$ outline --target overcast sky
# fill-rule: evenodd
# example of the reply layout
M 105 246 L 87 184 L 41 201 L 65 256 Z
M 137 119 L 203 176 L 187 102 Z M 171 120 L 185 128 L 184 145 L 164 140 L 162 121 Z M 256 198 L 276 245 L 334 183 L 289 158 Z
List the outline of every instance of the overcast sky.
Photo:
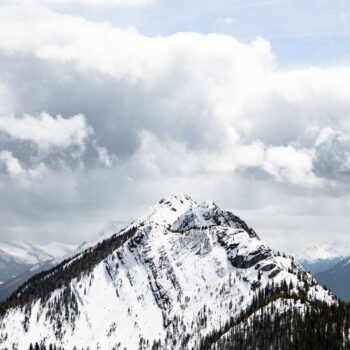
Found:
M 303 250 L 307 245 L 336 240 L 350 242 L 350 5 L 348 1 L 270 0 L 178 0 L 0 0 L 0 240 L 66 241 L 76 243 L 95 237 L 102 226 L 110 220 L 127 221 L 136 217 L 161 198 L 177 192 L 186 192 L 196 200 L 212 199 L 223 208 L 231 210 L 245 220 L 273 247 L 291 252 Z

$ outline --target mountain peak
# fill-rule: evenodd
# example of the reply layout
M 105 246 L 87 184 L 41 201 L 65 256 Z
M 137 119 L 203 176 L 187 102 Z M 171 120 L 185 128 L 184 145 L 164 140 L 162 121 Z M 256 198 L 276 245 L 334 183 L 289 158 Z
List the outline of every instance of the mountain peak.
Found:
M 143 215 L 139 219 L 138 218 L 134 224 L 138 224 L 142 222 L 151 222 L 167 227 L 171 226 L 179 217 L 191 208 L 197 205 L 197 204 L 189 195 L 182 193 L 172 195 L 165 199 L 161 199 L 157 204 L 153 206 Z
M 30 342 L 51 342 L 68 350 L 87 348 L 111 349 L 115 348 L 150 349 L 153 343 L 160 345 L 153 348 L 198 349 L 199 340 L 212 333 L 218 325 L 224 325 L 240 316 L 245 310 L 249 316 L 262 292 L 269 293 L 269 297 L 263 300 L 263 305 L 270 309 L 296 309 L 303 313 L 307 308 L 300 303 L 301 299 L 310 303 L 315 300 L 331 304 L 336 303 L 332 295 L 324 289 L 291 258 L 274 253 L 245 222 L 231 212 L 222 210 L 212 201 L 205 201 L 199 204 L 183 193 L 162 200 L 126 228 L 47 271 L 35 276 L 8 299 L 0 308 L 0 339 L 6 339 L 2 345 L 10 348 L 14 342 L 22 349 L 27 349 Z M 140 347 L 140 342 L 151 345 Z
M 159 200 L 159 204 L 162 204 L 166 202 L 174 203 L 178 203 L 179 202 L 182 204 L 187 203 L 185 202 L 194 203 L 196 202 L 187 194 L 185 193 L 177 193 L 169 196 L 168 198 Z
M 222 210 L 217 205 L 213 200 L 207 200 L 200 203 L 193 200 L 189 195 L 182 193 L 170 196 L 166 199 L 162 199 L 155 205 L 150 208 L 147 213 L 134 222 L 133 225 L 137 224 L 152 223 L 162 226 L 168 230 L 181 232 L 188 231 L 192 229 L 202 229 L 217 226 L 228 227 L 246 231 L 250 237 L 258 238 L 257 234 L 242 220 L 231 212 Z

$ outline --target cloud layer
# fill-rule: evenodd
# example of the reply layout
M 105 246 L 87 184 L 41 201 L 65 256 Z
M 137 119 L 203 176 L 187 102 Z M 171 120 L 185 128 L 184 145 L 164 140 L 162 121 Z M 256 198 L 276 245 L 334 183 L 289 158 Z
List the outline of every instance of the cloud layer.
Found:
M 17 219 L 32 222 L 31 235 L 38 227 L 36 211 L 46 208 L 43 226 L 59 220 L 53 213 L 62 211 L 71 227 L 78 227 L 79 218 L 84 221 L 79 231 L 90 223 L 89 235 L 103 220 L 126 219 L 120 216 L 137 213 L 137 205 L 145 205 L 173 191 L 188 191 L 200 199 L 211 198 L 220 200 L 224 205 L 242 212 L 262 229 L 267 237 L 279 242 L 262 218 L 276 214 L 281 199 L 288 201 L 284 213 L 294 213 L 294 203 L 318 217 L 316 206 L 309 208 L 308 197 L 320 197 L 319 206 L 334 197 L 348 198 L 350 115 L 350 89 L 346 89 L 350 76 L 350 67 L 310 68 L 295 70 L 281 70 L 269 42 L 259 37 L 247 45 L 230 36 L 214 34 L 180 33 L 165 37 L 147 37 L 132 29 L 119 29 L 110 24 L 89 21 L 81 17 L 58 14 L 41 5 L 7 5 L 0 10 L 0 31 L 8 34 L 0 38 L 0 140 L 1 151 L 0 159 L 3 181 L 8 184 L 5 195 L 25 190 L 17 185 L 18 177 L 26 175 L 25 195 L 35 213 L 23 212 L 12 199 L 4 209 L 17 213 Z M 307 231 L 308 223 L 301 210 L 296 215 Z M 289 230 L 288 225 L 282 222 L 275 223 L 276 229 Z M 52 189 L 58 178 L 62 179 L 58 187 L 63 196 Z M 40 185 L 32 174 L 46 175 Z M 344 235 L 344 227 L 336 226 L 335 235 Z M 16 231 L 12 222 L 8 222 L 4 230 Z M 321 228 L 321 221 L 315 222 L 312 230 Z M 51 237 L 62 233 L 51 229 Z M 294 225 L 295 236 L 302 229 Z M 81 239 L 85 235 L 78 233 L 76 239 Z M 318 238 L 310 233 L 310 241 Z M 327 231 L 321 230 L 319 234 L 325 236 Z
M 25 115 L 21 118 L 17 118 L 13 116 L 4 116 L 0 118 L 0 132 L 3 132 L 11 138 L 15 140 L 23 141 L 27 140 L 32 142 L 38 146 L 38 148 L 46 150 L 53 147 L 64 148 L 74 145 L 83 146 L 86 138 L 92 133 L 92 129 L 87 126 L 83 115 L 77 115 L 70 118 L 63 118 L 60 116 L 53 117 L 46 113 L 42 113 L 37 116 Z

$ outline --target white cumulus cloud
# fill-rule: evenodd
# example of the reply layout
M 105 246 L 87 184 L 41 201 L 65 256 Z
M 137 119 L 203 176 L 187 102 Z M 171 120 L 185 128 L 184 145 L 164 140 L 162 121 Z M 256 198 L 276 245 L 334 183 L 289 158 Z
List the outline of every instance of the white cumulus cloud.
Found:
M 37 116 L 27 115 L 21 118 L 19 118 L 12 116 L 6 116 L 0 117 L 0 130 L 10 136 L 11 138 L 23 141 L 32 141 L 41 149 L 49 149 L 52 147 L 65 148 L 74 145 L 83 146 L 86 138 L 92 133 L 92 129 L 87 124 L 84 115 L 76 115 L 66 119 L 59 115 L 54 117 L 46 113 L 43 113 Z
M 307 150 L 296 149 L 291 146 L 283 147 L 282 145 L 277 147 L 271 147 L 266 150 L 266 158 L 263 164 L 263 167 L 265 171 L 273 176 L 276 180 L 281 181 L 289 182 L 296 185 L 299 185 L 308 187 L 321 186 L 322 181 L 316 177 L 313 171 L 313 155 Z
M 103 88 L 104 81 L 112 84 L 95 97 L 93 110 L 101 108 L 92 121 L 91 110 L 85 110 L 85 103 L 76 102 L 98 134 L 98 139 L 107 140 L 110 147 L 118 144 L 112 152 L 104 144 L 95 149 L 101 163 L 109 166 L 113 163 L 109 155 L 117 153 L 126 146 L 129 152 L 126 161 L 138 150 L 138 160 L 143 153 L 150 164 L 150 153 L 160 172 L 169 168 L 168 161 L 176 147 L 186 150 L 181 167 L 186 168 L 185 173 L 208 171 L 206 164 L 216 164 L 216 172 L 227 174 L 242 168 L 260 168 L 275 180 L 287 182 L 300 186 L 317 186 L 321 184 L 322 171 L 316 172 L 314 152 L 314 130 L 322 130 L 334 123 L 346 134 L 350 134 L 350 90 L 344 88 L 350 79 L 350 67 L 310 68 L 294 70 L 280 70 L 268 40 L 257 38 L 247 45 L 230 36 L 217 34 L 179 33 L 165 37 L 147 37 L 132 29 L 115 28 L 109 23 L 97 23 L 79 17 L 57 14 L 45 8 L 30 9 L 24 4 L 19 7 L 10 7 L 0 12 L 0 30 L 9 34 L 0 39 L 0 50 L 7 53 L 32 56 L 55 67 L 71 67 L 91 85 L 89 89 Z M 83 144 L 90 132 L 86 119 L 78 115 L 67 119 L 46 115 L 38 118 L 31 116 L 21 118 L 7 117 L 0 120 L 0 129 L 15 138 L 31 140 L 44 148 L 55 146 L 62 147 L 72 144 Z M 85 101 L 79 86 L 71 91 L 73 101 Z M 107 111 L 99 101 L 103 94 L 116 92 L 108 101 Z M 75 79 L 68 74 L 62 81 L 69 85 Z M 138 135 L 148 135 L 148 143 L 143 139 Z M 148 155 L 141 151 L 147 143 Z

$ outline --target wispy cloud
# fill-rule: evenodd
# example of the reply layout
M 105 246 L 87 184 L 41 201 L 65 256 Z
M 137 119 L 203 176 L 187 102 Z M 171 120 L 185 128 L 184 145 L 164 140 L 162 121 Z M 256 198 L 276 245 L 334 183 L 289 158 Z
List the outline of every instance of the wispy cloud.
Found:
M 350 21 L 350 9 L 346 11 L 342 13 L 341 13 L 339 17 L 340 21 L 346 23 Z
M 98 7 L 105 7 L 120 6 L 133 7 L 153 4 L 156 0 L 38 0 L 44 2 L 42 3 L 53 4 L 77 4 Z

